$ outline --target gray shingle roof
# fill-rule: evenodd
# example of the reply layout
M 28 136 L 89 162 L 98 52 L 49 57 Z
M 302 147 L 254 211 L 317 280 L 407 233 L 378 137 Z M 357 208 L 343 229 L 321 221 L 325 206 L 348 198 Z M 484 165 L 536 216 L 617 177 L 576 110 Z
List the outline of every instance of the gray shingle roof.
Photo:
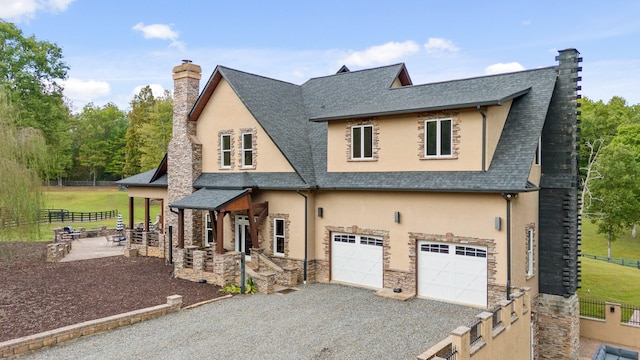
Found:
M 546 118 L 557 77 L 557 67 L 550 67 L 513 73 L 396 88 L 390 87 L 399 74 L 407 74 L 403 63 L 379 68 L 350 72 L 312 79 L 300 86 L 219 66 L 214 73 L 224 77 L 242 101 L 290 163 L 297 173 L 226 172 L 202 174 L 193 185 L 197 188 L 239 189 L 245 188 L 280 189 L 297 189 L 315 187 L 322 189 L 383 189 L 390 190 L 515 192 L 532 190 L 528 178 L 536 147 Z M 488 171 L 434 172 L 364 172 L 343 173 L 327 172 L 327 121 L 378 115 L 503 104 L 506 100 L 514 100 Z M 119 181 L 124 185 L 139 185 L 152 176 L 145 173 Z
M 213 210 L 218 210 L 223 206 L 243 195 L 248 191 L 244 189 L 240 190 L 207 189 L 206 189 L 201 189 L 169 205 L 171 208 L 186 209 Z
M 130 186 L 136 186 L 159 187 L 167 187 L 167 175 L 165 174 L 161 176 L 155 181 L 151 181 L 157 169 L 153 169 L 139 174 L 134 175 L 130 177 L 117 181 L 116 182 L 117 185 Z

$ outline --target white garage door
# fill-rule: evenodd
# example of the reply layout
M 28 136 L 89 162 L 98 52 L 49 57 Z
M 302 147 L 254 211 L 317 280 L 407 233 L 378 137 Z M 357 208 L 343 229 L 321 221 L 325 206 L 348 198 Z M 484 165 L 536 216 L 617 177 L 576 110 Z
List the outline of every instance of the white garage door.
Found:
M 369 287 L 378 288 L 383 288 L 383 243 L 382 238 L 351 234 L 346 234 L 334 233 L 332 236 L 332 247 L 331 251 L 332 255 L 331 263 L 332 279 L 336 281 Z
M 440 300 L 464 304 L 486 307 L 487 301 L 487 254 L 486 247 L 427 242 L 422 241 L 418 243 L 418 295 Z

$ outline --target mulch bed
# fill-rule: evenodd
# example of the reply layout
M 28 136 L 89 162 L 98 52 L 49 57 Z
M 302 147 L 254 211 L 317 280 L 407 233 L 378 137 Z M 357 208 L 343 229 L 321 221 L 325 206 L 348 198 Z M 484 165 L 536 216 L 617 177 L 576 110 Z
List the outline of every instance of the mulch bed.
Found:
M 174 266 L 165 264 L 163 259 L 144 257 L 129 258 L 121 256 L 57 263 L 46 263 L 46 244 L 35 242 L 0 242 L 0 342 L 65 326 L 166 303 L 166 296 L 178 294 L 183 296 L 183 307 L 224 295 L 218 291 L 219 287 L 209 284 L 203 284 L 170 277 Z

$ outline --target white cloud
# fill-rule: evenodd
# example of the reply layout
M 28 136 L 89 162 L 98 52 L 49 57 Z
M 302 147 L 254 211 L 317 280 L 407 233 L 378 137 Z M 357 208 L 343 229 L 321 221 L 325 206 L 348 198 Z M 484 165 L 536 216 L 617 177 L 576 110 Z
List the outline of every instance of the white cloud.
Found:
M 382 45 L 373 46 L 363 51 L 359 51 L 353 52 L 338 62 L 345 65 L 366 66 L 386 64 L 419 51 L 419 47 L 414 41 L 407 41 L 403 42 L 389 42 Z
M 525 67 L 517 62 L 511 62 L 509 63 L 497 63 L 486 67 L 484 72 L 486 75 L 490 75 L 525 70 Z
M 428 54 L 440 54 L 448 52 L 451 53 L 459 52 L 459 48 L 450 40 L 441 38 L 429 38 L 427 42 L 423 45 Z
M 172 29 L 170 25 L 162 24 L 157 24 L 145 25 L 141 22 L 132 27 L 133 30 L 142 32 L 144 39 L 154 39 L 171 40 L 170 46 L 175 47 L 182 49 L 184 48 L 184 42 L 178 40 L 179 36 L 177 32 Z
M 32 19 L 37 11 L 57 12 L 65 11 L 74 0 L 0 0 L 0 18 L 18 22 L 24 20 Z
M 151 88 L 152 93 L 154 97 L 161 97 L 164 93 L 164 89 L 162 85 L 158 84 L 149 84 L 148 86 Z M 136 86 L 131 94 L 132 98 L 140 92 L 142 88 L 143 88 L 148 85 L 140 85 L 141 86 Z
M 86 81 L 75 78 L 68 78 L 64 83 L 64 95 L 73 100 L 79 100 L 82 102 L 90 102 L 97 98 L 107 96 L 111 94 L 111 88 L 109 83 L 102 81 L 88 80 Z

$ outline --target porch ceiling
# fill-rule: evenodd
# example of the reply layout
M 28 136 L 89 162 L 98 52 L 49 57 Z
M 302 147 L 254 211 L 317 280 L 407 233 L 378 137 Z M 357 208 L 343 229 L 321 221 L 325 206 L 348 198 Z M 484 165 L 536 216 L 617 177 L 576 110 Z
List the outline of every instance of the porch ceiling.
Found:
M 180 209 L 214 210 L 218 212 L 221 208 L 239 198 L 249 192 L 249 189 L 233 190 L 207 189 L 203 188 L 169 205 L 170 207 Z

